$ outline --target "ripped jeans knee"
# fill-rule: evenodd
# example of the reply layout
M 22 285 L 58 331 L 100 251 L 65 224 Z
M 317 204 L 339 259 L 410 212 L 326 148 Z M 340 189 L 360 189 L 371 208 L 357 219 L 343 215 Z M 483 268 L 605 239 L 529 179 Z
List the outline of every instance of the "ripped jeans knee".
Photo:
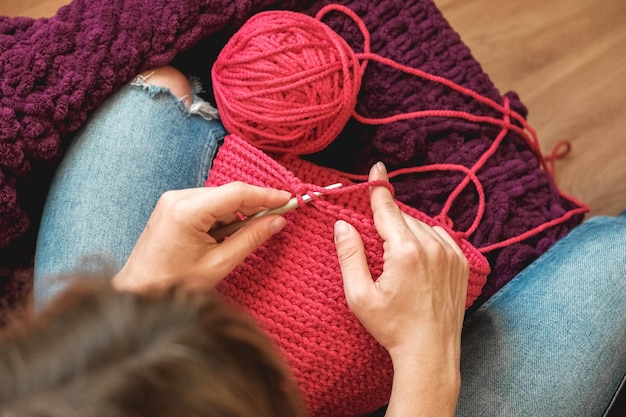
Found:
M 171 67 L 163 67 L 145 72 L 135 77 L 130 84 L 133 87 L 137 87 L 142 89 L 148 93 L 150 97 L 155 98 L 163 95 L 175 98 L 178 104 L 180 109 L 188 115 L 197 115 L 207 120 L 215 120 L 219 119 L 219 114 L 217 109 L 198 95 L 203 92 L 201 83 L 199 79 L 195 77 L 188 78 L 178 71 Z

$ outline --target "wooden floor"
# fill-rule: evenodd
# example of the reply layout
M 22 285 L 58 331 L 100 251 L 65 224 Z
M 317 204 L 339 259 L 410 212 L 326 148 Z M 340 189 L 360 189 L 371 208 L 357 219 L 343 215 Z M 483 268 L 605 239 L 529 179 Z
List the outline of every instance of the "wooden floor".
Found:
M 626 1 L 622 0 L 434 0 L 501 91 L 516 90 L 530 111 L 530 122 L 538 132 L 544 153 L 549 152 L 558 140 L 569 140 L 573 146 L 572 154 L 557 164 L 557 181 L 562 189 L 591 205 L 591 215 L 620 213 L 626 205 Z M 1 0 L 0 15 L 40 17 L 50 16 L 68 0 Z

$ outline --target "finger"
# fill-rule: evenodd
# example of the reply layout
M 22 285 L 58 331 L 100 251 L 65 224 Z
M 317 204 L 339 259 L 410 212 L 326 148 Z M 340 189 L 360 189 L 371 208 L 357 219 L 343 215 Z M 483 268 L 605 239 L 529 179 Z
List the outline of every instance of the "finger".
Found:
M 441 237 L 434 231 L 432 227 L 416 218 L 415 218 L 404 212 L 401 213 L 406 224 L 416 237 L 429 237 L 436 240 L 441 243 L 444 243 Z
M 458 255 L 465 257 L 464 253 L 463 252 L 457 243 L 450 235 L 445 229 L 440 226 L 434 226 L 433 231 L 437 233 L 441 238 L 443 240 L 447 242 Z
M 462 255 L 462 250 L 457 252 L 454 248 L 456 245 L 453 239 L 446 233 L 444 229 L 439 226 L 432 227 L 429 225 L 403 212 L 403 216 L 408 226 L 422 245 L 426 245 L 430 242 L 439 245 L 450 253 L 455 252 Z
M 368 295 L 373 285 L 372 277 L 368 266 L 363 243 L 361 237 L 356 229 L 345 221 L 340 220 L 335 223 L 334 232 L 336 250 L 344 284 L 344 291 L 348 304 L 353 311 L 369 299 Z
M 401 241 L 407 238 L 408 228 L 403 218 L 400 210 L 395 202 L 391 193 L 386 187 L 380 186 L 373 186 L 370 191 L 370 200 L 376 229 L 384 241 Z M 383 162 L 379 162 L 371 168 L 369 175 L 369 180 L 374 181 L 379 180 L 388 181 L 388 176 Z
M 240 182 L 233 182 L 217 187 L 196 188 L 193 193 L 189 195 L 187 210 L 204 224 L 211 225 L 215 219 L 247 208 L 264 207 L 277 207 L 287 202 L 291 196 L 289 192 L 277 189 L 260 187 Z
M 241 219 L 241 217 L 236 213 L 230 213 L 217 217 L 213 226 L 212 229 L 222 227 L 231 223 L 242 220 Z
M 446 241 L 449 246 L 453 249 L 457 259 L 452 261 L 449 261 L 450 265 L 455 265 L 461 269 L 457 270 L 462 273 L 458 275 L 459 279 L 456 283 L 461 286 L 458 292 L 458 303 L 459 307 L 466 305 L 467 289 L 469 282 L 469 264 L 465 255 L 458 245 L 445 229 L 439 226 L 434 226 L 433 230 L 441 236 L 442 240 Z M 459 308 L 459 320 L 463 319 L 465 308 Z
M 461 282 L 463 289 L 459 293 L 459 295 L 464 301 L 466 296 L 469 276 L 469 263 L 464 253 L 456 242 L 445 229 L 440 226 L 434 226 L 433 229 L 452 250 L 456 256 L 456 260 L 451 261 L 451 264 L 457 265 L 461 267 L 463 272 L 460 276 L 462 277 Z M 455 259 L 453 257 L 449 259 Z
M 275 234 L 282 230 L 286 224 L 284 217 L 277 215 L 268 215 L 253 220 L 224 241 L 212 256 L 217 255 L 220 260 L 219 268 L 224 270 L 223 275 L 227 274 L 244 261 L 247 256 L 248 256 Z
M 261 206 L 257 207 L 253 207 L 249 208 L 247 207 L 243 207 L 236 213 L 229 213 L 218 217 L 214 220 L 216 222 L 212 228 L 216 228 L 216 225 L 222 226 L 238 221 L 242 221 L 242 215 L 245 217 L 249 217 L 265 211 L 269 209 L 268 207 Z
M 264 206 L 260 206 L 258 207 L 253 207 L 249 208 L 247 207 L 243 207 L 238 211 L 247 217 L 251 216 L 260 212 L 268 209 L 269 208 Z
M 463 253 L 450 235 L 442 227 L 438 226 L 431 227 L 427 224 L 422 222 L 418 219 L 414 218 L 403 212 L 403 215 L 407 224 L 417 238 L 425 246 L 429 244 L 428 238 L 430 242 L 438 245 L 451 255 L 454 253 L 457 256 L 465 257 Z

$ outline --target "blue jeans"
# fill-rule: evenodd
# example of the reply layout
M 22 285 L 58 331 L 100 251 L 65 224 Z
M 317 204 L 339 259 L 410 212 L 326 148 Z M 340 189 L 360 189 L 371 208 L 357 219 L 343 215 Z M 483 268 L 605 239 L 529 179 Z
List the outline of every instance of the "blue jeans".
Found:
M 458 408 L 458 416 L 602 416 L 626 373 L 626 214 L 618 217 L 595 217 L 577 227 L 506 285 L 466 320 L 463 331 L 461 368 L 462 387 Z
M 58 277 L 73 273 L 114 274 L 121 269 L 145 225 L 160 195 L 168 190 L 203 186 L 217 149 L 226 132 L 218 120 L 207 120 L 186 110 L 181 102 L 162 87 L 147 86 L 127 86 L 98 109 L 74 138 L 57 171 L 46 201 L 36 249 L 34 292 L 35 306 L 40 306 L 65 287 L 68 281 Z
M 508 284 L 466 320 L 462 342 L 462 386 L 457 415 L 462 416 L 602 416 L 626 372 L 626 216 L 594 218 L 579 226 Z M 217 148 L 225 132 L 220 123 L 188 112 L 168 92 L 156 87 L 142 88 L 128 86 L 97 111 L 76 136 L 57 173 L 46 205 L 39 236 L 35 266 L 35 304 L 40 307 L 65 286 L 64 282 L 54 277 L 78 271 L 114 273 L 122 267 L 160 195 L 166 190 L 202 186 Z

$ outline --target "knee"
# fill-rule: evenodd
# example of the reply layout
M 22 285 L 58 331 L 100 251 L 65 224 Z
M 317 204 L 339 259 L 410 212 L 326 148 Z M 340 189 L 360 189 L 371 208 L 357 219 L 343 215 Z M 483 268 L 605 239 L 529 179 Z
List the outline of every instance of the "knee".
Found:
M 140 74 L 144 82 L 151 85 L 160 86 L 169 89 L 172 94 L 181 100 L 188 109 L 192 103 L 192 89 L 186 76 L 174 67 L 169 66 L 165 66 L 146 71 Z

